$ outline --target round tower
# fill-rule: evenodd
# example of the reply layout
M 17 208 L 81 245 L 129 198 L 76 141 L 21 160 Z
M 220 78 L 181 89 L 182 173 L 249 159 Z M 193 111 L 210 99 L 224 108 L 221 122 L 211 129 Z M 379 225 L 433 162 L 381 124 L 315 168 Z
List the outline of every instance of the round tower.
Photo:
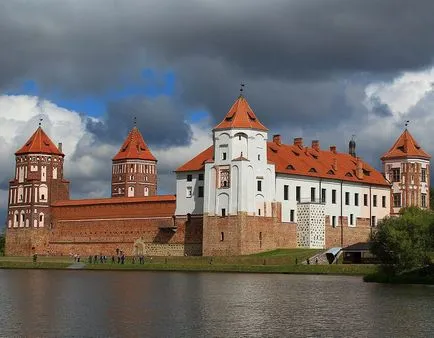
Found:
M 113 159 L 112 168 L 112 182 L 111 197 L 136 197 L 153 196 L 157 194 L 157 161 L 149 149 L 137 127 L 135 125 L 127 137 L 119 151 Z

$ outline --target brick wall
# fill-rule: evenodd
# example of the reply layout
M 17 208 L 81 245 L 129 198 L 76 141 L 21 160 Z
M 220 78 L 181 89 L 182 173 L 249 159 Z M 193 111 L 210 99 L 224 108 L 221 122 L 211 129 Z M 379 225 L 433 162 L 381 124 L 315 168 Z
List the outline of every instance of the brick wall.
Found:
M 47 255 L 49 247 L 49 237 L 50 231 L 46 229 L 34 228 L 10 228 L 6 230 L 5 253 L 8 256 L 29 256 L 35 253 Z
M 348 227 L 348 220 L 345 215 L 342 219 L 343 228 L 340 226 L 341 222 L 341 217 L 338 217 L 338 222 L 339 226 L 335 227 L 335 228 L 331 226 L 329 221 L 326 220 L 325 234 L 326 244 L 326 248 L 337 247 L 343 247 L 360 242 L 364 242 L 368 241 L 371 231 L 370 222 L 369 218 L 357 218 L 355 227 Z M 342 246 L 341 239 L 343 236 L 343 244 Z
M 239 214 L 225 217 L 213 216 L 204 216 L 203 237 L 203 256 L 217 256 L 242 255 L 271 250 L 279 248 L 296 248 L 296 223 L 281 223 L 278 217 L 267 217 L 249 216 L 243 212 Z

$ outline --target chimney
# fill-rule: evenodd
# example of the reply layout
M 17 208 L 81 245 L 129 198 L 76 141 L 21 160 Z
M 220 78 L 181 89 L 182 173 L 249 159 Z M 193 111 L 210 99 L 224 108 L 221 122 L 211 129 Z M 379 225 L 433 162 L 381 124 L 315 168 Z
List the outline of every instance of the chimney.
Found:
M 273 135 L 273 141 L 275 144 L 280 146 L 281 144 L 281 135 L 277 134 L 275 135 Z
M 331 146 L 330 147 L 330 151 L 335 154 L 336 154 L 336 147 L 337 146 L 333 145 Z
M 303 147 L 303 138 L 299 137 L 298 138 L 294 138 L 294 145 L 299 147 L 301 150 Z
M 356 157 L 356 143 L 353 137 L 349 142 L 349 154 L 354 157 Z
M 363 169 L 363 164 L 359 157 L 357 157 L 356 172 L 356 176 L 358 179 L 362 179 L 364 178 Z
M 337 171 L 338 170 L 337 165 L 337 158 L 334 158 L 333 160 L 332 167 L 333 171 Z
M 62 144 L 60 141 L 58 144 L 58 149 L 61 153 L 62 151 Z
M 320 144 L 319 140 L 313 140 L 312 143 L 312 148 L 317 151 L 319 152 L 320 150 Z

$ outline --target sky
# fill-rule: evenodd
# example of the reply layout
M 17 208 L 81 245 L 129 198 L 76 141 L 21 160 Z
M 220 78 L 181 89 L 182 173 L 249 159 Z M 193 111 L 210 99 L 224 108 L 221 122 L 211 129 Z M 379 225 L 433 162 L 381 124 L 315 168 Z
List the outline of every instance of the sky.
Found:
M 376 168 L 381 169 L 380 156 L 389 149 L 403 130 L 405 121 L 409 120 L 409 130 L 426 151 L 434 154 L 431 129 L 434 122 L 434 45 L 432 41 L 434 4 L 433 0 L 327 0 L 237 0 L 165 0 L 93 0 L 35 1 L 16 0 L 0 2 L 0 196 L 0 219 L 5 219 L 8 184 L 14 173 L 14 153 L 33 134 L 42 116 L 44 129 L 55 143 L 62 142 L 65 155 L 65 176 L 71 180 L 71 198 L 106 197 L 110 194 L 111 161 L 131 128 L 134 116 L 145 139 L 158 161 L 159 193 L 175 193 L 175 169 L 212 143 L 211 129 L 223 118 L 239 93 L 240 83 L 246 83 L 244 93 L 258 118 L 270 129 L 269 135 L 280 133 L 284 143 L 291 143 L 295 137 L 303 137 L 306 145 L 318 138 L 323 149 L 336 144 L 339 151 L 348 151 L 348 142 L 354 135 L 357 145 L 357 154 Z

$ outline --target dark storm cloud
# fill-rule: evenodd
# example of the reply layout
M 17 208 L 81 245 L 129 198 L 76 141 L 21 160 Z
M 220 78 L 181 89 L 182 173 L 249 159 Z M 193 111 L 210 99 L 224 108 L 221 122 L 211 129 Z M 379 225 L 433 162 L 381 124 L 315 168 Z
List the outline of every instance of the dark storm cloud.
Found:
M 23 79 L 34 79 L 41 87 L 42 92 L 55 90 L 65 95 L 91 95 L 116 89 L 141 80 L 140 71 L 146 68 L 170 69 L 175 74 L 178 86 L 174 98 L 192 109 L 206 109 L 211 112 L 215 121 L 221 119 L 236 96 L 239 81 L 248 82 L 247 96 L 261 119 L 270 127 L 285 123 L 304 128 L 328 128 L 341 120 L 357 119 L 364 107 L 356 106 L 347 89 L 354 84 L 343 84 L 341 80 L 360 73 L 372 78 L 387 78 L 401 71 L 426 67 L 433 61 L 434 47 L 432 41 L 434 2 L 430 0 L 405 1 L 401 0 L 319 0 L 297 1 L 277 0 L 265 1 L 241 0 L 236 2 L 191 0 L 145 1 L 46 1 L 31 2 L 25 1 L 3 2 L 0 6 L 0 45 L 4 47 L 0 56 L 0 88 L 7 89 L 19 84 Z M 167 115 L 147 116 L 148 121 L 138 120 L 148 142 L 160 141 L 160 145 L 183 144 L 189 140 L 189 132 L 178 112 L 166 105 Z M 99 126 L 89 125 L 96 135 L 106 140 L 108 135 L 118 140 L 124 136 L 138 102 L 126 103 L 113 103 L 109 109 L 106 130 L 102 133 Z M 379 114 L 385 114 L 385 106 L 376 106 Z M 355 86 L 359 96 L 363 97 L 363 89 Z
M 393 115 L 391 111 L 389 106 L 386 104 L 381 102 L 380 98 L 376 96 L 372 96 L 370 99 L 370 101 L 372 105 L 372 112 L 381 117 L 381 116 L 385 117 L 386 116 L 391 116 Z
M 87 128 L 103 142 L 121 145 L 133 125 L 134 118 L 137 118 L 137 126 L 141 131 L 146 142 L 155 147 L 165 147 L 169 145 L 181 145 L 189 142 L 191 134 L 191 130 L 189 125 L 185 123 L 185 117 L 184 112 L 171 98 L 164 96 L 153 99 L 138 97 L 110 103 L 108 108 L 106 117 L 104 122 L 88 119 Z

